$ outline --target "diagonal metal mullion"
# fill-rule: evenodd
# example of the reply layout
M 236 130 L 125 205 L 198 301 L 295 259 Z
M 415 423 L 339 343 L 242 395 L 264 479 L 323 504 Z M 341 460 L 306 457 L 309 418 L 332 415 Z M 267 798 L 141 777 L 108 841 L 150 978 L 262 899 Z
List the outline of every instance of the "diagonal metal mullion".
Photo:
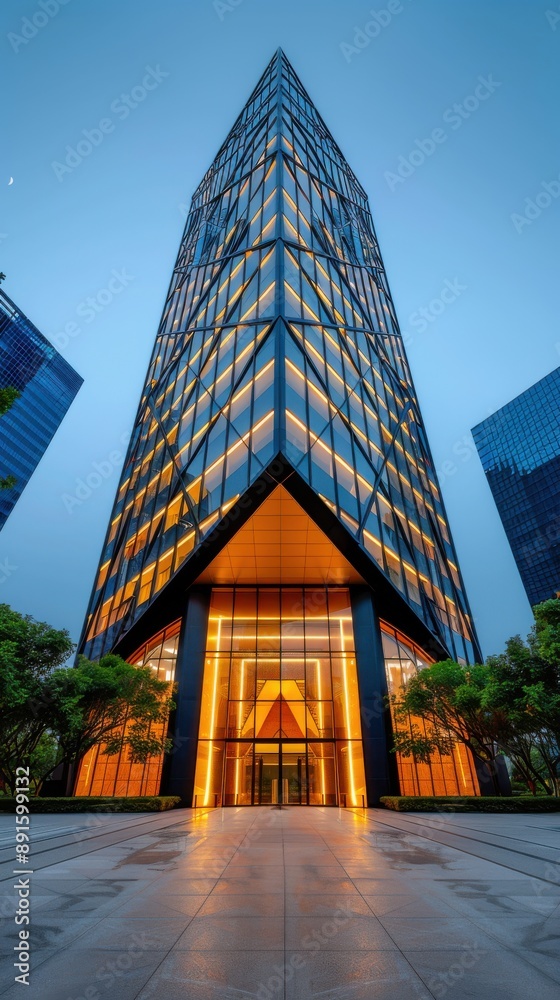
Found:
M 201 379 L 200 373 L 207 364 L 219 343 L 222 331 L 224 325 L 227 325 L 227 315 L 224 324 L 221 324 L 198 328 L 202 331 L 214 331 L 214 336 L 211 335 L 206 353 L 201 359 L 198 369 L 199 374 L 195 378 L 191 392 L 185 397 L 186 409 L 192 395 L 195 391 L 197 387 L 197 380 Z M 232 309 L 236 308 L 238 302 L 244 291 L 258 272 L 258 268 L 244 284 L 243 288 L 241 288 L 235 304 Z M 170 360 L 169 364 L 165 371 L 166 378 L 169 370 L 174 364 L 179 363 L 185 349 L 182 349 L 178 358 Z M 163 371 L 158 379 L 158 383 L 155 388 L 159 389 L 163 376 Z M 196 332 L 197 328 L 192 329 L 192 336 Z M 153 396 L 153 391 L 147 395 Z M 238 324 L 233 324 L 234 329 Z M 205 348 L 201 347 L 201 353 Z
M 226 266 L 235 256 L 246 257 L 251 253 L 259 252 L 265 244 L 254 247 L 248 247 L 242 250 L 238 250 L 219 258 L 214 258 L 213 263 L 219 263 L 220 265 L 213 277 L 211 277 L 208 288 L 201 294 L 197 302 L 192 304 L 191 308 L 185 319 L 185 326 L 189 327 L 189 322 L 195 310 L 199 310 L 204 301 L 209 298 L 211 292 L 223 274 Z M 198 267 L 203 266 L 207 266 L 213 262 L 209 261 L 206 265 L 195 265 Z M 231 275 L 229 275 L 227 280 L 231 280 Z
M 390 451 L 394 448 L 397 436 L 406 418 L 411 407 L 411 402 L 405 403 L 405 405 L 402 413 L 392 435 L 390 442 L 386 443 L 385 448 L 385 452 L 382 463 L 376 473 L 372 493 L 372 499 L 375 499 L 381 480 L 382 476 L 390 457 Z M 371 510 L 368 510 L 362 519 L 359 526 L 360 533 L 363 532 L 367 518 Z
M 115 637 L 113 645 L 117 643 L 122 635 L 125 631 L 129 621 L 136 609 L 136 604 L 140 586 L 142 571 L 143 570 L 139 569 L 134 590 L 129 599 L 129 605 L 123 617 L 113 624 L 120 626 L 115 631 Z M 146 547 L 143 555 L 142 566 L 145 566 L 151 554 L 155 544 L 159 539 L 166 518 L 162 516 L 151 540 Z
M 321 323 L 322 326 L 330 326 L 336 333 L 339 345 L 350 362 L 355 371 L 357 371 L 360 379 L 364 379 L 364 375 L 360 370 L 353 358 L 346 343 L 345 339 L 341 337 L 340 332 L 341 325 L 345 329 L 350 329 L 347 325 L 338 323 L 338 325 L 333 318 L 331 324 L 325 324 Z M 377 351 L 376 354 L 382 364 L 384 364 L 391 374 L 393 379 L 399 379 L 396 373 L 393 369 L 383 346 L 382 353 Z M 359 328 L 352 328 L 357 332 L 359 332 L 366 336 L 374 337 L 373 333 L 367 330 L 359 330 Z M 313 289 L 314 287 L 313 281 L 307 273 L 304 268 L 300 269 Z M 374 404 L 366 384 L 364 385 L 372 404 Z M 402 386 L 399 381 L 399 388 L 402 394 Z M 401 405 L 405 405 L 406 399 L 404 399 Z M 327 311 L 326 307 L 323 302 L 323 308 Z M 297 260 L 295 265 L 298 266 Z M 373 408 L 377 410 L 377 406 Z
M 228 400 L 218 410 L 210 420 L 207 430 L 194 450 L 189 456 L 188 463 L 192 462 L 203 446 L 217 421 L 223 414 L 226 409 L 231 403 L 231 399 L 237 389 L 253 363 L 262 346 L 266 342 L 275 324 L 272 324 L 267 332 L 265 332 L 255 349 L 250 355 L 245 364 L 231 388 Z M 211 397 L 215 403 L 215 399 L 209 389 L 204 387 Z
M 311 358 L 304 352 L 304 356 L 321 386 L 328 404 L 335 411 L 331 417 L 326 423 L 317 438 L 321 437 L 330 426 L 337 415 L 341 418 L 352 439 L 373 471 L 371 459 L 355 431 L 350 420 L 346 415 L 330 398 L 323 379 Z M 355 387 L 361 383 L 359 378 L 353 388 L 347 392 L 344 402 L 349 400 L 351 393 L 355 391 Z M 301 346 L 290 329 L 287 330 L 301 352 Z

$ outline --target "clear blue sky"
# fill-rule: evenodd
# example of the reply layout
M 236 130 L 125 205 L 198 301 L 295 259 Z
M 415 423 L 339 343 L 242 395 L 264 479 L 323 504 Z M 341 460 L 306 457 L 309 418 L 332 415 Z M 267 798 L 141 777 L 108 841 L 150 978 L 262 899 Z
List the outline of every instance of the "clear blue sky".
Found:
M 0 564 L 16 567 L 0 585 L 0 601 L 79 634 L 119 475 L 114 453 L 130 430 L 191 195 L 275 49 L 281 44 L 368 193 L 410 360 L 484 653 L 499 651 L 508 635 L 530 628 L 531 613 L 469 434 L 472 426 L 560 364 L 558 317 L 558 240 L 560 196 L 529 224 L 512 223 L 546 182 L 559 178 L 560 23 L 532 0 L 402 0 L 402 4 L 385 2 L 286 0 L 157 0 L 67 0 L 53 16 L 54 1 L 5 0 L 0 15 L 3 138 L 0 177 L 0 269 L 8 274 L 4 289 L 48 337 L 56 340 L 70 322 L 81 329 L 61 350 L 86 383 L 0 536 Z M 112 127 L 88 156 L 59 179 L 53 165 L 105 118 Z M 94 468 L 101 462 L 108 478 L 70 513 L 63 501 Z M 436 128 L 441 142 L 413 171 L 402 163 Z M 454 302 L 434 305 L 424 331 L 416 313 L 438 297 L 448 281 L 460 290 Z M 151 66 L 150 92 L 127 113 L 121 99 L 141 84 Z M 124 268 L 126 283 L 108 304 L 108 281 Z M 101 311 L 91 314 L 83 303 L 100 292 Z M 409 175 L 402 183 L 390 179 L 399 165 Z M 381 11 L 382 27 L 371 19 L 370 9 Z M 559 0 L 549 0 L 549 9 L 560 12 Z

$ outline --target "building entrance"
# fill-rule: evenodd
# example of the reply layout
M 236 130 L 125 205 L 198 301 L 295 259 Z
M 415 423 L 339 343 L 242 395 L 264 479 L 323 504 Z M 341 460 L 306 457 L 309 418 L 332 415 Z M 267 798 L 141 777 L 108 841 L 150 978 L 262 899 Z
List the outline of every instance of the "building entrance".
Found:
M 194 805 L 255 805 L 278 804 L 311 805 L 365 805 L 365 787 L 361 725 L 350 598 L 347 588 L 239 587 L 213 589 L 209 618 L 197 758 Z

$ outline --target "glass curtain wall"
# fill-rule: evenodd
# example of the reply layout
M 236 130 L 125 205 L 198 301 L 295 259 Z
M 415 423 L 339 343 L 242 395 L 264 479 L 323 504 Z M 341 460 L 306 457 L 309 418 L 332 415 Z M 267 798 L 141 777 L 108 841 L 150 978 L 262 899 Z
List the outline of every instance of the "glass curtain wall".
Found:
M 126 748 L 116 755 L 107 756 L 103 744 L 92 748 L 82 759 L 74 794 L 88 796 L 107 795 L 124 796 L 159 795 L 163 760 L 163 755 L 151 758 L 145 763 L 132 763 Z M 128 661 L 137 666 L 151 666 L 159 680 L 174 682 L 180 624 L 178 620 L 147 643 Z M 163 738 L 164 723 L 152 723 L 150 733 Z
M 210 610 L 195 785 L 196 806 L 285 804 L 318 805 L 365 805 L 365 785 L 357 677 L 349 590 L 344 588 L 260 588 L 214 588 Z
M 400 795 L 422 796 L 479 795 L 479 787 L 472 756 L 463 744 L 455 743 L 452 754 L 447 757 L 435 752 L 427 764 L 412 758 L 397 754 Z M 382 637 L 389 694 L 397 697 L 412 676 L 431 662 L 424 652 L 406 637 L 382 622 Z M 413 726 L 425 734 L 429 735 L 429 724 L 420 718 L 409 716 L 408 725 L 411 731 Z M 393 725 L 397 724 L 392 711 Z

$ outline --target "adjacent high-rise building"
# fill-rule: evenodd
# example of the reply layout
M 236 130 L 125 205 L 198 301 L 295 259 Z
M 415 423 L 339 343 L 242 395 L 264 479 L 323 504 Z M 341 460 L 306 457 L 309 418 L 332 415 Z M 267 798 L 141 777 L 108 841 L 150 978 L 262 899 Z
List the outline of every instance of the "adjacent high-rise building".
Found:
M 143 765 L 92 750 L 80 766 L 76 794 L 176 793 L 192 805 L 311 804 L 373 804 L 382 793 L 455 794 L 479 792 L 473 762 L 462 746 L 426 764 L 390 753 L 391 717 L 384 699 L 415 670 L 437 657 L 472 662 L 479 654 L 451 536 L 394 309 L 366 195 L 284 54 L 276 53 L 194 195 L 149 366 L 91 600 L 81 648 L 91 658 L 113 650 L 177 683 L 173 754 Z
M 15 481 L 13 487 L 0 490 L 0 529 L 4 524 L 48 446 L 82 384 L 83 380 L 4 292 L 0 290 L 0 388 L 13 387 L 20 394 L 12 406 L 0 419 L 0 474 L 2 478 L 14 477 Z
M 559 367 L 479 424 L 472 431 L 482 464 L 529 600 L 532 606 L 557 595 L 560 591 L 560 369 Z

